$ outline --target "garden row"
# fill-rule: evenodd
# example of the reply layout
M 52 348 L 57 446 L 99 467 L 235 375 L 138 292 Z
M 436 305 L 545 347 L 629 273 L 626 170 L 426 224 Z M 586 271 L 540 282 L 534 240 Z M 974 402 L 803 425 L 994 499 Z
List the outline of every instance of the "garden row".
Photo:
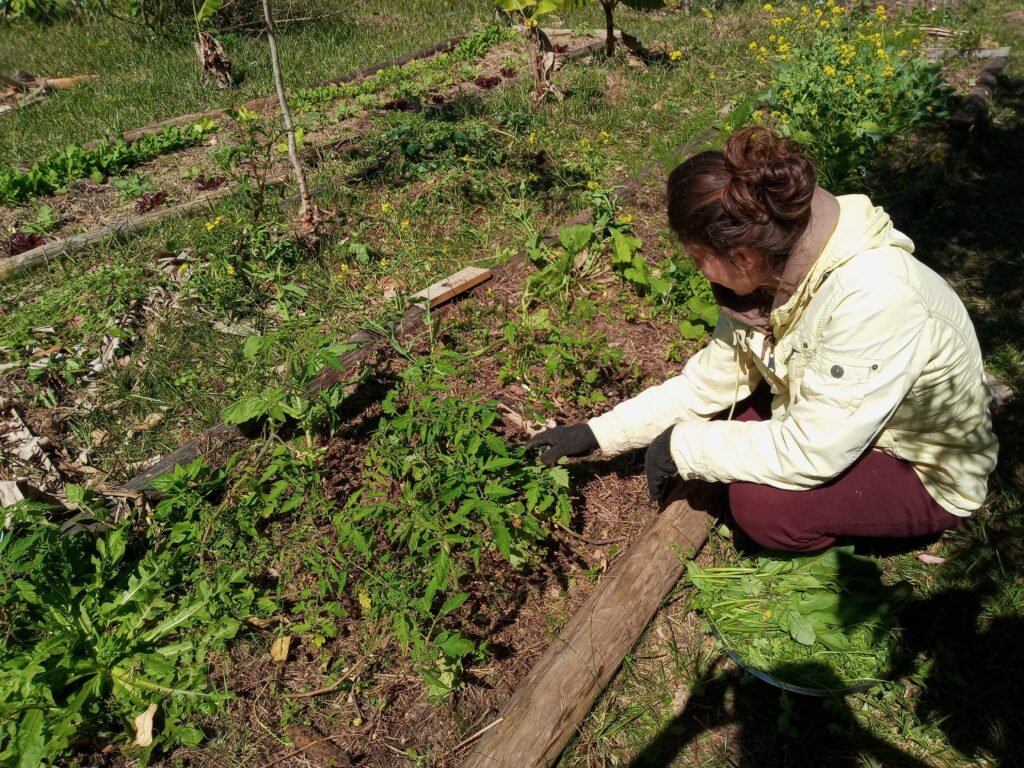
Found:
M 74 146 L 37 161 L 28 170 L 7 169 L 0 176 L 0 226 L 9 233 L 0 250 L 7 257 L 30 252 L 17 263 L 37 264 L 34 251 L 59 254 L 76 246 L 76 239 L 64 245 L 61 241 L 73 234 L 105 227 L 128 233 L 158 218 L 140 216 L 167 206 L 191 212 L 207 201 L 211 206 L 227 192 L 262 194 L 266 185 L 283 181 L 287 175 L 286 146 L 274 99 L 261 99 L 234 110 L 218 110 L 180 125 L 178 120 L 169 121 L 158 132 L 138 131 L 131 138 L 87 147 Z M 427 48 L 422 55 L 366 74 L 296 91 L 289 97 L 297 122 L 297 143 L 307 161 L 321 162 L 325 156 L 339 152 L 352 159 L 352 174 L 357 177 L 378 169 L 390 143 L 377 139 L 367 142 L 375 127 L 373 116 L 390 111 L 436 110 L 454 98 L 465 99 L 519 77 L 526 69 L 526 59 L 509 45 L 518 35 L 504 27 L 485 27 L 460 40 Z M 586 52 L 594 38 L 568 36 L 556 45 L 560 53 L 571 56 Z M 98 239 L 91 233 L 77 238 L 85 245 Z M 178 152 L 201 142 L 209 146 Z M 48 239 L 55 242 L 50 249 L 40 249 Z M 389 137 L 391 145 L 402 137 Z M 101 228 L 99 236 L 112 234 Z

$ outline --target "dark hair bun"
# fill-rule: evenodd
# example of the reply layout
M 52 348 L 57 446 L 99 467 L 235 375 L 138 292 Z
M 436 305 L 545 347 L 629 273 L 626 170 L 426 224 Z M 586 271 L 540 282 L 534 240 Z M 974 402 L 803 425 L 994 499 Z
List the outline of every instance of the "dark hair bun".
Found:
M 722 196 L 722 204 L 728 214 L 737 220 L 767 224 L 773 220 L 780 223 L 795 224 L 805 223 L 809 216 L 811 202 L 816 186 L 816 173 L 813 163 L 803 155 L 796 145 L 762 126 L 740 129 L 728 139 L 723 150 L 724 161 L 730 180 Z

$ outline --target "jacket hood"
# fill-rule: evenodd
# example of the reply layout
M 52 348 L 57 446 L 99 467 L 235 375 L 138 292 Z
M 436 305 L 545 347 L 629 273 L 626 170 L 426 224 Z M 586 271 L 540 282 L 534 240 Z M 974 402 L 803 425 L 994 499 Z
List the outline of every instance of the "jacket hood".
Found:
M 915 246 L 907 236 L 895 229 L 889 216 L 881 207 L 875 206 L 865 195 L 847 195 L 834 198 L 838 206 L 837 219 L 833 231 L 801 283 L 783 305 L 773 307 L 770 318 L 771 326 L 778 337 L 784 334 L 821 285 L 831 273 L 863 252 L 885 247 L 898 247 L 912 254 Z

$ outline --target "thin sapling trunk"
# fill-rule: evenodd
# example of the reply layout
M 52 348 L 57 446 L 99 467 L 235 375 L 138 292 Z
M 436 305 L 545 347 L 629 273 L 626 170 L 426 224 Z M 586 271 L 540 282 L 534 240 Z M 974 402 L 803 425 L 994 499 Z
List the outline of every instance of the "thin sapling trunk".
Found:
M 262 0 L 273 74 L 286 132 L 289 158 L 296 178 L 300 199 L 299 219 L 302 224 L 315 231 L 319 218 L 319 212 L 312 202 L 309 192 L 303 167 L 298 154 L 293 121 L 287 101 L 276 40 L 271 0 Z

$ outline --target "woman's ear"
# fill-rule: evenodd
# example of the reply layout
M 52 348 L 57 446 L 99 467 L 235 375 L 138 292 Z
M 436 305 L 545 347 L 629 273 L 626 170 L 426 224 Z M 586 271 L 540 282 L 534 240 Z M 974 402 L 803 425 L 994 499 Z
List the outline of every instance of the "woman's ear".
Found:
M 762 282 L 766 272 L 764 256 L 758 251 L 752 248 L 743 246 L 733 250 L 732 255 L 734 263 L 739 270 L 753 280 L 758 283 Z

